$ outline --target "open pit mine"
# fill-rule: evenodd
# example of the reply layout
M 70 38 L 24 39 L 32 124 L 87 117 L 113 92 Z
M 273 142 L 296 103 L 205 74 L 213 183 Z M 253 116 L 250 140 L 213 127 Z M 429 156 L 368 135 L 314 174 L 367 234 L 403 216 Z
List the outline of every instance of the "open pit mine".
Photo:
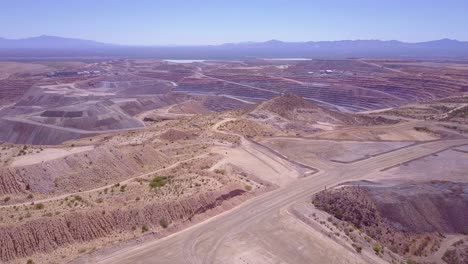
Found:
M 468 63 L 446 61 L 357 59 L 317 60 L 260 59 L 188 61 L 145 59 L 87 60 L 79 61 L 0 62 L 0 263 L 221 263 L 225 264 L 310 263 L 468 263 Z

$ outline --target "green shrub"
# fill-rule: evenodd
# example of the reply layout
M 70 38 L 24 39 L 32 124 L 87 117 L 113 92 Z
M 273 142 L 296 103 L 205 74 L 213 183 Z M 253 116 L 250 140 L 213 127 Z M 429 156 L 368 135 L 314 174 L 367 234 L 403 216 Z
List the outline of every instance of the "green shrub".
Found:
M 144 233 L 148 231 L 149 229 L 148 224 L 147 226 L 146 224 L 142 226 L 142 233 Z
M 45 208 L 45 205 L 41 203 L 37 203 L 39 204 L 35 204 L 34 208 L 37 210 L 40 210 Z
M 419 132 L 423 132 L 430 133 L 432 132 L 429 128 L 425 127 L 414 127 L 415 130 Z
M 163 219 L 160 219 L 159 224 L 160 222 L 161 227 L 165 228 L 164 229 L 168 227 L 169 223 L 168 224 L 167 220 Z
M 383 249 L 382 246 L 381 246 L 378 244 L 374 244 L 373 249 L 376 255 L 381 255 L 379 254 L 383 253 Z
M 158 188 L 163 186 L 167 184 L 167 182 L 168 178 L 165 176 L 155 176 L 148 185 L 152 188 Z

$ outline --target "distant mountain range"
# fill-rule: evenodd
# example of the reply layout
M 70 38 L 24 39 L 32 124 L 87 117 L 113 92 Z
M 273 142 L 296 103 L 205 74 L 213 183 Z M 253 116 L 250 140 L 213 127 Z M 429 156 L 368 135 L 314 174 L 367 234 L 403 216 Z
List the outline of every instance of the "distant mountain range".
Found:
M 42 36 L 20 39 L 12 39 L 0 38 L 0 49 L 75 49 L 79 49 L 98 48 L 102 47 L 113 46 L 114 45 L 102 43 L 90 40 L 77 39 L 71 38 L 67 38 L 52 36 L 42 35 Z
M 383 58 L 420 58 L 443 59 L 468 59 L 468 42 L 446 39 L 415 43 L 407 43 L 399 41 L 362 40 L 288 42 L 273 40 L 262 42 L 229 43 L 220 45 L 192 46 L 130 46 L 109 44 L 88 40 L 47 36 L 41 36 L 32 38 L 18 39 L 10 39 L 0 38 L 0 58 L 59 57 L 144 57 L 179 59 L 232 59 L 285 57 L 328 58 L 368 57 Z

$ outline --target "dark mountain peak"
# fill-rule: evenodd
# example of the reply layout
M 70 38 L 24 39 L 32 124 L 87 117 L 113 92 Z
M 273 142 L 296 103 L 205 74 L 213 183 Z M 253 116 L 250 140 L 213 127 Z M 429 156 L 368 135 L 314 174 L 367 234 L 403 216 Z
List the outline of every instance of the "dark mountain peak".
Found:
M 94 41 L 81 39 L 60 37 L 56 36 L 44 35 L 39 36 L 20 39 L 0 39 L 0 48 L 21 49 L 85 49 L 102 47 L 111 46 L 111 44 L 107 44 Z
M 462 48 L 466 48 L 468 42 L 464 42 L 452 39 L 446 38 L 438 40 L 416 43 L 416 44 L 424 47 L 428 47 L 440 49 L 447 49 Z
M 443 38 L 443 39 L 432 41 L 432 42 L 447 43 L 459 43 L 460 41 L 453 39 L 447 38 Z
M 266 44 L 282 44 L 286 42 L 284 42 L 279 40 L 273 39 L 263 42 Z
M 63 37 L 54 36 L 50 35 L 44 35 L 46 34 L 34 37 L 29 38 L 32 39 L 34 38 L 39 39 L 47 39 L 49 38 L 58 39 L 65 38 Z

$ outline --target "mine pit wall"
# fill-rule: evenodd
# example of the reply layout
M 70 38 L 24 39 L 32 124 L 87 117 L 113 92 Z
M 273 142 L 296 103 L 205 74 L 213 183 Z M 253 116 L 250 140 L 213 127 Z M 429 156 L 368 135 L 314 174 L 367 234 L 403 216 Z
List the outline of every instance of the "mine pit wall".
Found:
M 86 134 L 86 135 L 75 132 L 67 131 L 48 127 L 39 125 L 25 123 L 8 120 L 0 120 L 0 141 L 13 143 L 16 144 L 48 145 L 58 145 L 66 141 L 79 138 L 96 135 L 94 134 Z
M 106 212 L 96 209 L 91 211 L 70 213 L 59 217 L 49 217 L 33 220 L 17 225 L 0 225 L 0 260 L 8 261 L 38 253 L 45 253 L 70 244 L 84 242 L 104 237 L 119 231 L 129 231 L 134 227 L 139 227 L 147 225 L 159 228 L 161 218 L 171 223 L 187 222 L 195 216 L 219 207 L 232 207 L 235 199 L 249 196 L 238 186 L 231 185 L 219 190 L 197 195 L 177 201 L 160 204 L 150 204 L 136 209 L 116 209 Z

